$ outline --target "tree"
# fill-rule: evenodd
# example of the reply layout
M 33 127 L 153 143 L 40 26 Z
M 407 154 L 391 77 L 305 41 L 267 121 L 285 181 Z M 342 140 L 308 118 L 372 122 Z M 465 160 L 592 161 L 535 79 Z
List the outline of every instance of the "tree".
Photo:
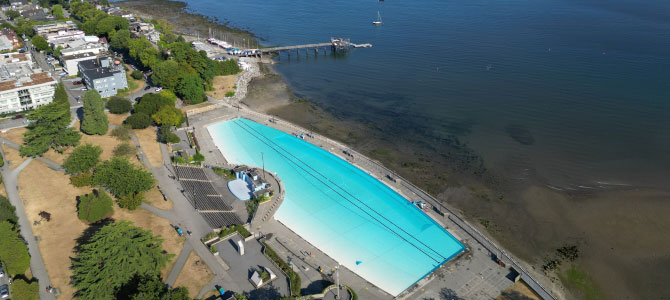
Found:
M 123 285 L 128 284 L 135 276 L 157 276 L 173 255 L 164 253 L 162 247 L 163 239 L 154 235 L 149 231 L 133 226 L 130 222 L 124 221 L 105 225 L 86 242 L 80 245 L 76 256 L 72 261 L 73 276 L 72 283 L 77 290 L 76 295 L 78 299 L 115 299 L 115 295 Z
M 12 299 L 19 300 L 34 300 L 38 298 L 39 294 L 39 289 L 38 282 L 34 281 L 28 282 L 22 278 L 14 280 L 12 285 L 10 285 L 12 297 Z
M 53 16 L 57 18 L 59 20 L 63 20 L 64 18 L 63 8 L 62 5 L 58 4 L 54 4 L 52 7 L 52 12 Z
M 142 168 L 131 163 L 127 159 L 116 157 L 104 162 L 95 169 L 93 176 L 93 183 L 97 185 L 105 187 L 109 191 L 117 198 L 126 195 L 139 193 L 151 189 L 154 184 L 154 180 L 151 174 Z
M 110 112 L 110 113 L 117 114 L 124 114 L 130 111 L 132 107 L 132 103 L 127 99 L 120 96 L 112 96 L 106 105 Z
M 137 80 L 142 80 L 144 78 L 144 74 L 141 71 L 137 70 L 133 70 L 131 73 L 131 77 Z
M 42 51 L 46 51 L 50 48 L 49 47 L 48 43 L 44 37 L 36 35 L 31 38 L 31 41 L 34 47 L 38 50 Z
M 61 54 L 61 52 L 63 48 L 62 46 L 57 46 L 56 49 L 53 50 L 53 53 L 54 57 L 59 58 L 60 58 Z
M 118 30 L 129 30 L 129 21 L 121 16 L 112 16 L 108 15 L 104 17 L 97 22 L 96 31 L 97 35 L 101 35 L 110 36 L 110 34 L 114 33 Z
M 152 70 L 153 74 L 150 76 L 154 84 L 161 86 L 166 89 L 175 89 L 179 83 L 180 77 L 182 73 L 181 69 L 177 61 L 171 60 L 167 60 L 157 64 Z
M 181 110 L 175 107 L 171 106 L 162 106 L 156 113 L 152 115 L 153 120 L 160 125 L 174 126 L 178 126 L 183 123 L 185 119 Z
M 137 282 L 136 291 L 132 292 L 131 300 L 159 299 L 170 300 L 191 300 L 188 294 L 188 290 L 184 287 L 179 287 L 171 289 L 168 288 L 160 277 L 156 276 L 144 276 L 133 281 Z
M 177 135 L 172 132 L 169 126 L 167 126 L 163 125 L 162 127 L 161 125 L 159 132 L 159 136 L 160 142 L 165 143 L 177 143 L 181 140 L 180 139 Z
M 131 194 L 124 195 L 120 197 L 119 196 L 118 202 L 119 206 L 126 209 L 130 210 L 134 210 L 138 208 L 141 204 L 144 198 L 143 199 L 144 196 L 142 192 L 139 193 Z
M 108 131 L 109 122 L 104 110 L 104 102 L 96 90 L 88 90 L 83 97 L 83 119 L 81 125 L 81 131 L 90 135 L 94 134 L 103 135 Z
M 16 224 L 18 219 L 15 213 L 16 209 L 15 208 L 9 201 L 5 196 L 0 195 L 0 222 L 7 221 L 8 221 L 13 224 Z
M 65 161 L 63 165 L 67 173 L 72 174 L 82 173 L 90 171 L 94 167 L 98 164 L 100 160 L 100 156 L 103 151 L 101 147 L 90 144 L 87 144 L 76 147 Z
M 20 237 L 15 225 L 8 221 L 0 222 L 0 261 L 2 261 L 5 268 L 5 271 L 11 275 L 22 274 L 27 270 L 30 265 L 30 258 L 27 247 L 22 238 Z
M 77 146 L 81 137 L 79 133 L 72 128 L 68 128 L 71 118 L 70 107 L 67 94 L 62 83 L 60 83 L 55 90 L 54 102 L 42 106 L 29 113 L 27 117 L 31 122 L 28 126 L 29 131 L 24 134 L 24 144 L 20 149 L 21 156 L 36 156 L 41 155 L 51 148 L 62 154 L 68 146 Z
M 105 191 L 93 189 L 92 193 L 83 195 L 77 197 L 77 207 L 79 219 L 87 221 L 92 223 L 100 220 L 104 217 L 110 214 L 113 210 L 113 200 Z
M 199 163 L 204 161 L 205 159 L 204 155 L 203 155 L 198 151 L 196 151 L 196 155 L 195 153 L 192 158 L 194 162 L 195 162 Z
M 202 78 L 197 75 L 188 74 L 183 76 L 177 88 L 176 93 L 185 101 L 190 104 L 196 104 L 202 102 L 205 98 L 203 82 Z
M 135 146 L 128 143 L 122 143 L 118 145 L 113 149 L 113 156 L 118 157 L 127 157 L 135 155 L 137 152 L 137 150 Z
M 145 94 L 138 103 L 135 104 L 134 109 L 134 113 L 143 113 L 150 116 L 158 112 L 161 107 L 166 106 L 175 106 L 175 99 L 166 96 L 167 95 L 162 93 L 157 94 Z
M 14 20 L 22 15 L 17 11 L 15 10 L 7 10 L 5 13 L 5 14 L 9 19 Z
M 148 127 L 153 124 L 151 123 L 153 122 L 150 116 L 144 113 L 135 113 L 130 116 L 124 120 L 124 124 L 130 125 L 129 126 L 133 129 L 143 129 Z
M 128 49 L 128 42 L 131 38 L 131 36 L 130 31 L 126 29 L 121 29 L 123 30 L 119 30 L 111 36 L 110 46 L 113 48 L 118 49 Z
M 215 62 L 216 71 L 216 75 L 232 75 L 241 72 L 241 69 L 236 61 L 232 59 L 230 59 L 223 61 L 219 62 Z

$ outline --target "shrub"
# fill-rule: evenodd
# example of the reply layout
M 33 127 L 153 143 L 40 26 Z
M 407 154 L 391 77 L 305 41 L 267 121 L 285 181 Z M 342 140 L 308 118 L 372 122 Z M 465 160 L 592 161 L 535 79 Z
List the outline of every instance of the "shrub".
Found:
M 76 147 L 65 161 L 63 165 L 67 173 L 74 174 L 82 172 L 87 172 L 97 165 L 100 159 L 100 155 L 101 155 L 103 151 L 101 147 L 90 144 L 87 144 Z
M 168 143 L 178 143 L 180 140 L 178 136 L 174 133 L 172 132 L 170 127 L 165 125 L 160 127 L 159 135 L 160 141 L 167 144 Z
M 6 272 L 11 275 L 22 274 L 27 270 L 30 264 L 30 258 L 27 247 L 23 240 L 19 235 L 18 231 L 14 225 L 8 221 L 0 222 L 0 261 L 2 261 Z
M 132 129 L 143 129 L 149 127 L 153 122 L 150 116 L 144 113 L 135 113 L 127 118 L 124 122 L 124 124 L 128 124 Z
M 122 141 L 126 141 L 131 139 L 131 130 L 128 125 L 124 125 L 122 126 L 118 126 L 112 130 L 110 134 L 115 137 L 119 140 Z
M 120 207 L 125 208 L 129 210 L 134 210 L 138 208 L 141 204 L 143 200 L 143 193 L 139 192 L 141 193 L 128 194 L 120 197 L 118 201 L 118 203 Z
M 91 186 L 92 173 L 90 172 L 84 172 L 82 173 L 78 173 L 80 174 L 70 176 L 70 180 L 72 185 L 76 187 L 82 187 Z
M 180 156 L 174 156 L 172 159 L 173 162 L 179 164 L 184 164 L 186 163 L 186 159 Z
M 175 107 L 175 98 L 172 98 L 173 94 L 169 94 L 161 92 L 157 94 L 154 93 L 150 94 L 145 94 L 141 99 L 141 100 L 134 105 L 134 113 L 142 113 L 150 116 L 158 112 L 161 107 L 168 106 Z
M 291 292 L 291 296 L 296 297 L 300 296 L 301 283 L 301 279 L 298 274 L 294 272 L 292 268 L 278 255 L 276 253 L 272 248 L 267 245 L 264 241 L 263 244 L 265 247 L 265 253 L 268 258 L 276 263 L 279 268 L 285 273 L 289 276 Z
M 117 145 L 113 150 L 113 156 L 118 157 L 126 157 L 131 156 L 136 154 L 137 150 L 135 146 L 128 143 L 124 143 Z
M 131 110 L 132 106 L 131 102 L 127 99 L 119 96 L 112 96 L 110 100 L 106 103 L 107 108 L 109 109 L 110 113 L 117 114 L 123 114 L 127 113 Z
M 216 253 L 217 251 L 217 250 L 214 245 L 211 245 L 209 248 L 210 252 L 212 253 Z
M 37 281 L 28 282 L 21 278 L 15 280 L 11 286 L 10 284 L 12 299 L 19 300 L 34 300 L 38 298 L 39 294 L 39 287 Z
M 229 91 L 225 93 L 225 97 L 231 97 L 235 95 L 235 91 Z
M 196 154 L 192 156 L 192 161 L 198 163 L 203 162 L 205 159 L 204 154 L 203 156 L 200 152 L 196 152 Z
M 154 184 L 154 180 L 151 174 L 141 167 L 134 165 L 124 158 L 115 157 L 104 162 L 95 169 L 93 176 L 93 183 L 104 187 L 118 198 L 128 195 L 133 195 L 151 189 Z
M 134 70 L 131 74 L 131 77 L 137 80 L 140 80 L 144 78 L 144 76 L 142 72 L 138 70 Z
M 93 190 L 92 193 L 83 195 L 78 197 L 78 204 L 77 206 L 79 219 L 93 223 L 98 221 L 109 214 L 113 211 L 113 202 L 110 196 L 102 190 Z
M 0 167 L 4 166 L 4 160 L 1 154 L 0 156 Z

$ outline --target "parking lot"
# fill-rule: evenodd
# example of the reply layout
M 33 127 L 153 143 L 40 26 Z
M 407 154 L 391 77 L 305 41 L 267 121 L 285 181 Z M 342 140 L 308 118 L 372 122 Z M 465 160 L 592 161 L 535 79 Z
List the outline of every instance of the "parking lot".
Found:
M 9 279 L 8 274 L 4 273 L 4 269 L 0 268 L 0 298 L 9 298 Z M 6 294 L 7 296 L 4 295 Z

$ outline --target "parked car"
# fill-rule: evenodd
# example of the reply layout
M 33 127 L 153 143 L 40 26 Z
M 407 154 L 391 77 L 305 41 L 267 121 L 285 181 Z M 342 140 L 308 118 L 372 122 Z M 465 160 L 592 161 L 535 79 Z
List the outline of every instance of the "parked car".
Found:
M 182 230 L 179 226 L 176 226 L 174 227 L 177 232 L 179 236 L 182 236 L 183 235 L 183 231 Z
M 135 100 L 136 102 L 141 100 L 142 97 L 136 97 Z
M 151 86 L 147 85 L 144 89 L 144 90 L 148 90 L 151 89 Z
M 163 88 L 161 87 L 159 87 L 155 89 L 155 92 L 159 92 L 163 90 Z
M 4 277 L 4 270 L 3 272 L 2 267 L 0 264 L 0 278 L 3 277 Z
M 7 284 L 0 286 L 0 298 L 8 298 L 9 296 L 9 289 Z
M 73 84 L 76 85 L 81 85 L 82 83 L 82 81 L 74 81 Z
M 16 115 L 15 115 L 11 118 L 14 119 L 20 119 L 24 118 L 24 116 L 20 114 Z

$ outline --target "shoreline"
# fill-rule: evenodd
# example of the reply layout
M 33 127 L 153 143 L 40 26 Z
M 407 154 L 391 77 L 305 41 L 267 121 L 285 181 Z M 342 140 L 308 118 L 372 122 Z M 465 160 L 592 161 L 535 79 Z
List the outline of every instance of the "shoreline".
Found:
M 580 258 L 574 262 L 588 279 L 594 282 L 603 295 L 624 295 L 643 298 L 653 292 L 654 279 L 668 275 L 660 269 L 667 264 L 653 253 L 670 247 L 670 243 L 647 233 L 656 228 L 670 228 L 670 223 L 657 214 L 670 211 L 668 204 L 657 201 L 670 198 L 667 191 L 655 188 L 614 186 L 606 189 L 554 190 L 539 178 L 518 182 L 506 179 L 505 174 L 497 174 L 502 178 L 474 176 L 456 166 L 434 161 L 430 155 L 415 154 L 419 158 L 399 159 L 407 150 L 393 148 L 394 139 L 388 140 L 371 124 L 332 115 L 330 111 L 308 100 L 298 100 L 295 95 L 282 95 L 283 104 L 264 111 L 270 115 L 274 115 L 349 146 L 382 163 L 403 176 L 418 184 L 441 203 L 453 208 L 461 216 L 519 258 L 526 265 L 541 274 L 544 258 L 555 255 L 555 249 L 568 243 L 580 246 Z M 567 266 L 561 271 L 540 275 L 562 293 L 569 293 L 570 297 L 580 297 L 580 290 L 557 276 L 566 270 Z M 446 169 L 444 177 L 438 180 L 421 176 L 420 173 L 442 168 Z M 248 82 L 247 95 L 252 94 L 255 87 L 266 85 L 282 85 L 278 83 L 257 82 L 252 77 Z M 417 142 L 413 151 L 430 148 L 434 145 Z M 245 97 L 239 97 L 240 102 L 252 109 L 259 109 L 257 104 L 244 102 Z M 656 263 L 638 264 L 633 257 L 643 258 Z M 631 246 L 637 244 L 644 245 L 640 250 Z M 274 101 L 272 93 L 265 100 Z M 434 155 L 446 153 L 427 152 Z M 445 156 L 453 156 L 449 151 Z

